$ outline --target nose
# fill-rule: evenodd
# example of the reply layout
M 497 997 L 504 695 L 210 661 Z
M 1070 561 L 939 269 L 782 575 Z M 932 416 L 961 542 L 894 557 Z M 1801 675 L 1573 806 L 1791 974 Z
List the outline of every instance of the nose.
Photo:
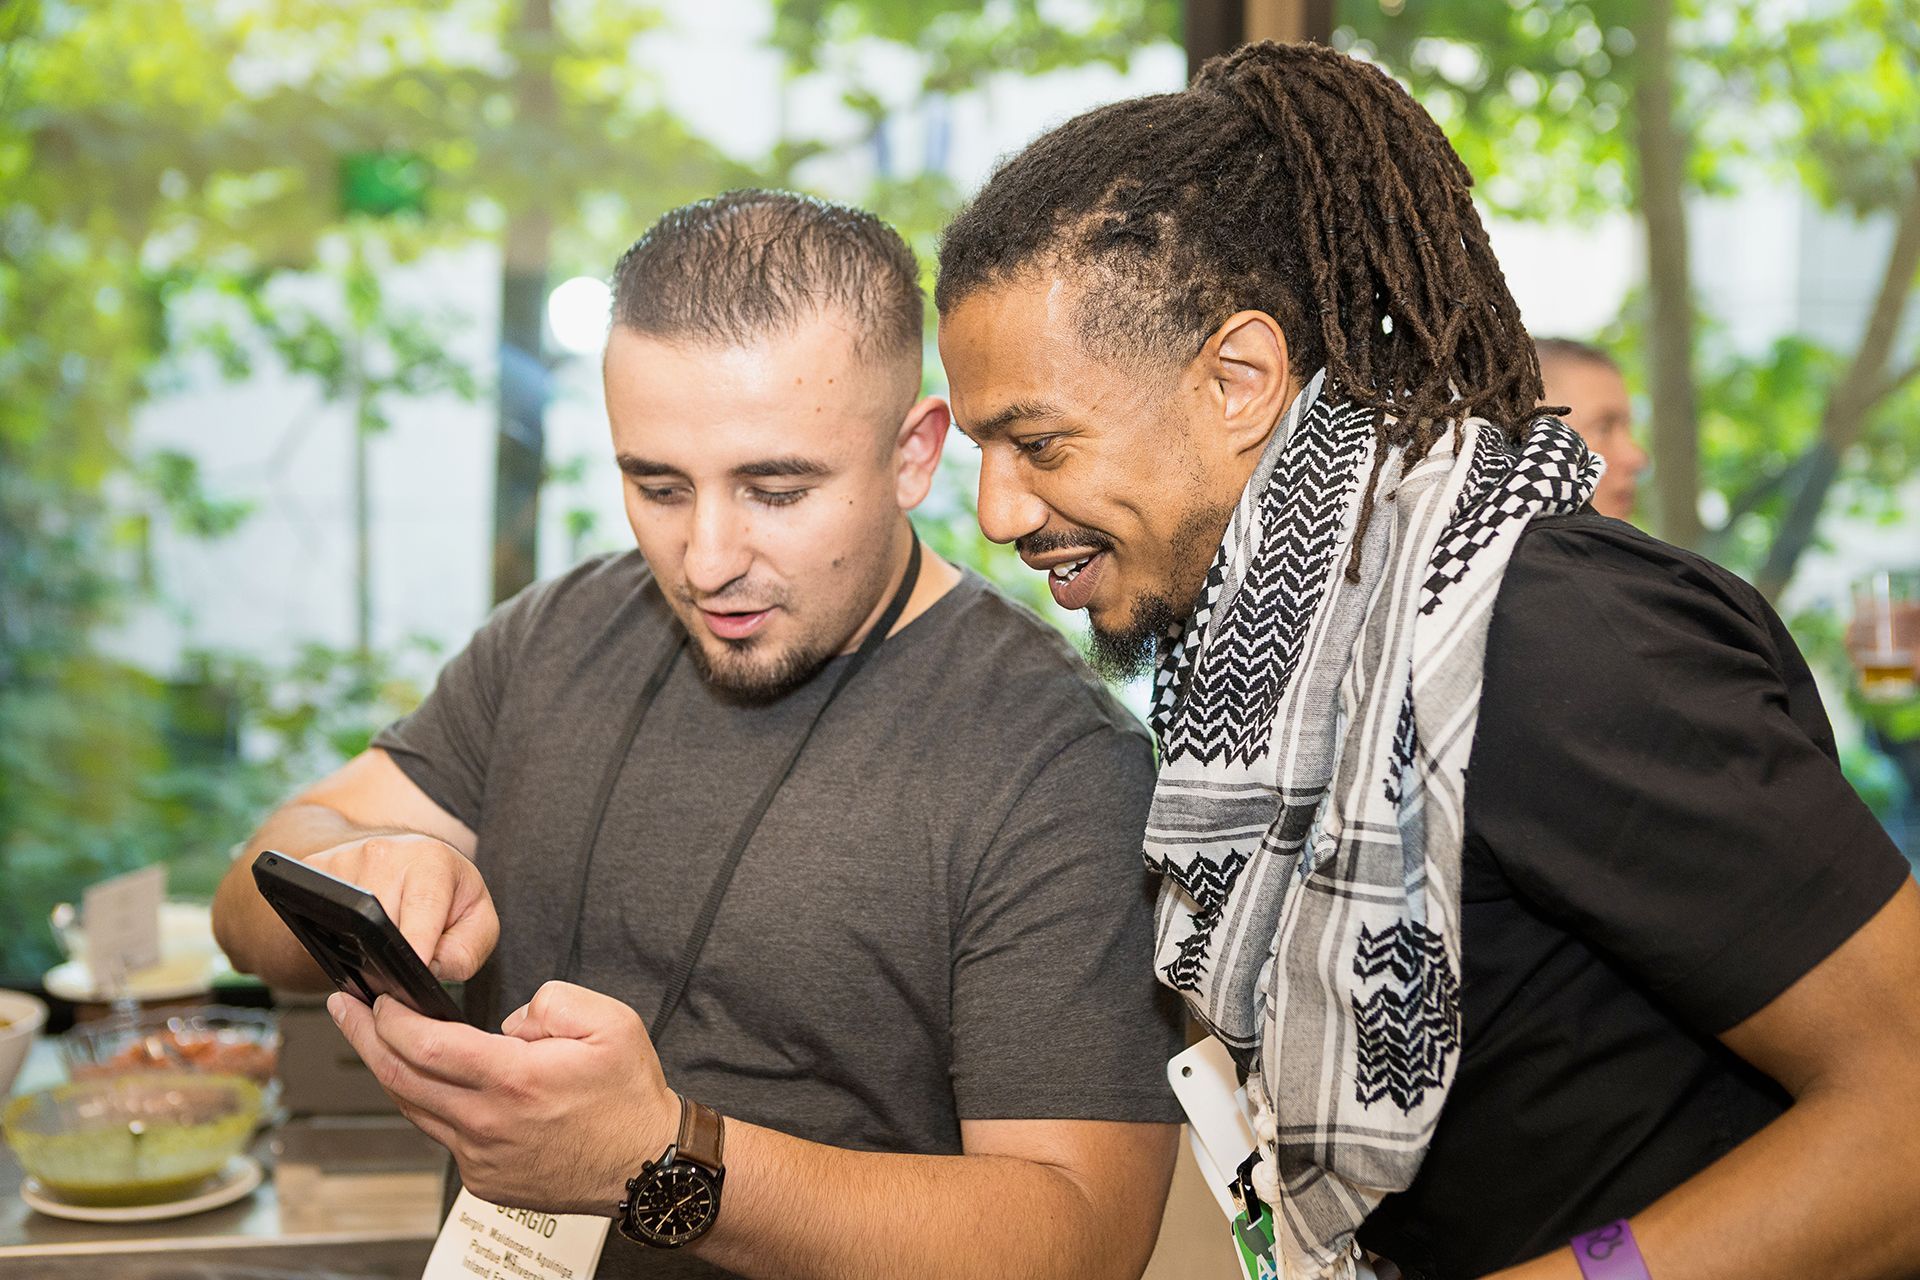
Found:
M 1650 458 L 1635 438 L 1630 434 L 1625 434 L 1623 447 L 1616 451 L 1619 455 L 1616 460 L 1621 469 L 1637 477 L 1646 467 Z
M 751 565 L 752 553 L 747 520 L 734 504 L 714 497 L 696 497 L 693 503 L 683 567 L 688 586 L 702 596 L 716 594 L 746 573 Z
M 986 537 L 996 543 L 1010 543 L 1043 527 L 1048 517 L 1046 504 L 1025 485 L 1019 474 L 1020 469 L 1010 449 L 988 447 L 982 451 L 977 509 L 980 526 Z

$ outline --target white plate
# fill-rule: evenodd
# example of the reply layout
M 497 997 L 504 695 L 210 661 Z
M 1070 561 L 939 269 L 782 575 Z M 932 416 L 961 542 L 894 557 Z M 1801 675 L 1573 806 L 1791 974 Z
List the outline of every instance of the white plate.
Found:
M 231 974 L 232 969 L 223 956 L 190 956 L 169 957 L 153 968 L 129 976 L 127 994 L 139 1001 L 157 1001 L 182 999 L 209 993 L 216 981 Z M 93 974 L 84 962 L 69 960 L 47 971 L 43 978 L 45 989 L 56 998 L 74 1003 L 100 1003 L 112 998 L 96 988 Z
M 206 993 L 214 982 L 231 971 L 213 936 L 210 904 L 175 900 L 160 904 L 160 963 L 129 976 L 130 995 L 139 1000 L 180 999 Z M 105 1002 L 111 995 L 99 990 L 87 962 L 85 933 L 75 922 L 55 922 L 55 931 L 68 955 L 68 961 L 49 971 L 44 980 L 51 995 L 73 1002 Z
M 36 1179 L 29 1177 L 24 1180 L 20 1193 L 23 1200 L 38 1212 L 58 1218 L 89 1222 L 118 1223 L 151 1221 L 182 1217 L 231 1204 L 250 1194 L 263 1180 L 263 1167 L 253 1157 L 242 1154 L 232 1159 L 207 1189 L 187 1198 L 154 1204 L 120 1207 L 76 1205 L 57 1198 Z

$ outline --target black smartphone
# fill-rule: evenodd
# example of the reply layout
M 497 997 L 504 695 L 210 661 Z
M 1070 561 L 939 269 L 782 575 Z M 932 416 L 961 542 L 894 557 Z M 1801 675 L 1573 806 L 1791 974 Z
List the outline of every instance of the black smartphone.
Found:
M 251 869 L 260 892 L 338 989 L 371 1006 L 377 996 L 385 993 L 425 1016 L 448 1021 L 465 1021 L 461 1011 L 387 915 L 377 898 L 363 889 L 278 852 L 269 850 L 259 853 Z

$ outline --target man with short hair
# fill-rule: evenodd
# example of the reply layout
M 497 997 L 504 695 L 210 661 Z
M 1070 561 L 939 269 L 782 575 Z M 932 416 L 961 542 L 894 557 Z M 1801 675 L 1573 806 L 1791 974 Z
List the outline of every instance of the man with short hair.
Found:
M 1547 404 L 1568 408 L 1561 420 L 1576 431 L 1607 464 L 1590 501 L 1599 515 L 1631 521 L 1636 507 L 1638 483 L 1649 459 L 1633 436 L 1633 408 L 1619 364 L 1605 351 L 1589 343 L 1554 337 L 1535 340 Z
M 1156 969 L 1247 1068 L 1259 1146 L 1248 1180 L 1269 1206 L 1285 1277 L 1352 1276 L 1358 1244 L 1423 1279 L 1746 1280 L 1920 1275 L 1920 895 L 1892 844 L 1842 776 L 1813 681 L 1781 623 L 1755 591 L 1707 561 L 1584 510 L 1598 467 L 1576 434 L 1542 414 L 1536 357 L 1471 200 L 1468 175 L 1434 121 L 1383 72 L 1320 46 L 1257 44 L 1206 64 L 1187 91 L 1115 103 L 1062 124 L 1005 164 L 944 235 L 936 299 L 956 421 L 979 445 L 981 528 L 1045 572 L 1060 604 L 1085 611 L 1110 666 L 1157 660 L 1153 720 L 1162 753 L 1145 854 L 1164 878 Z
M 510 1206 L 617 1217 L 600 1276 L 1138 1276 L 1152 1247 L 1170 1175 L 1177 1110 L 1163 1079 L 1178 1019 L 1150 982 L 1150 898 L 1135 853 L 1153 776 L 1147 737 L 1048 625 L 919 546 L 906 514 L 927 494 L 949 422 L 943 402 L 920 394 L 922 301 L 912 254 L 872 215 L 795 196 L 745 191 L 668 213 L 618 264 L 604 383 L 636 552 L 597 558 L 504 604 L 444 671 L 432 695 L 363 754 L 274 814 L 252 840 L 369 888 L 442 978 L 467 978 L 472 1027 L 432 1022 L 383 997 L 372 1010 L 336 994 L 329 1007 L 406 1115 L 451 1151 L 471 1192 Z M 255 892 L 242 862 L 221 886 L 215 924 L 235 963 L 279 983 L 318 986 L 321 977 Z

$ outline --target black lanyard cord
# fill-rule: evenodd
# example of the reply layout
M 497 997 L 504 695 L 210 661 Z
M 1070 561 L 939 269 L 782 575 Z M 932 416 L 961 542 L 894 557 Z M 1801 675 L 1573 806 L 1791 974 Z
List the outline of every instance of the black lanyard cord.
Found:
M 612 792 L 648 711 L 673 669 L 687 641 L 683 632 L 671 645 L 648 679 L 634 705 L 618 744 L 601 776 L 590 810 L 591 816 L 582 848 L 573 861 L 578 867 L 574 889 L 570 942 L 561 974 L 563 980 L 571 982 L 577 977 L 582 961 L 583 930 L 582 921 L 593 857 Z
M 743 821 L 715 875 L 668 980 L 648 1031 L 656 1044 L 682 1000 L 734 874 L 773 799 L 789 777 L 829 707 L 867 663 L 898 622 L 918 581 L 923 548 L 915 535 L 906 572 L 893 598 L 838 676 L 828 694 L 781 766 L 770 778 Z M 579 972 L 583 939 L 583 915 L 593 856 L 612 791 L 651 704 L 668 677 L 686 641 L 684 637 L 670 649 L 641 692 L 619 745 L 604 773 L 592 808 L 593 816 L 577 877 L 571 937 L 563 977 L 570 982 Z

